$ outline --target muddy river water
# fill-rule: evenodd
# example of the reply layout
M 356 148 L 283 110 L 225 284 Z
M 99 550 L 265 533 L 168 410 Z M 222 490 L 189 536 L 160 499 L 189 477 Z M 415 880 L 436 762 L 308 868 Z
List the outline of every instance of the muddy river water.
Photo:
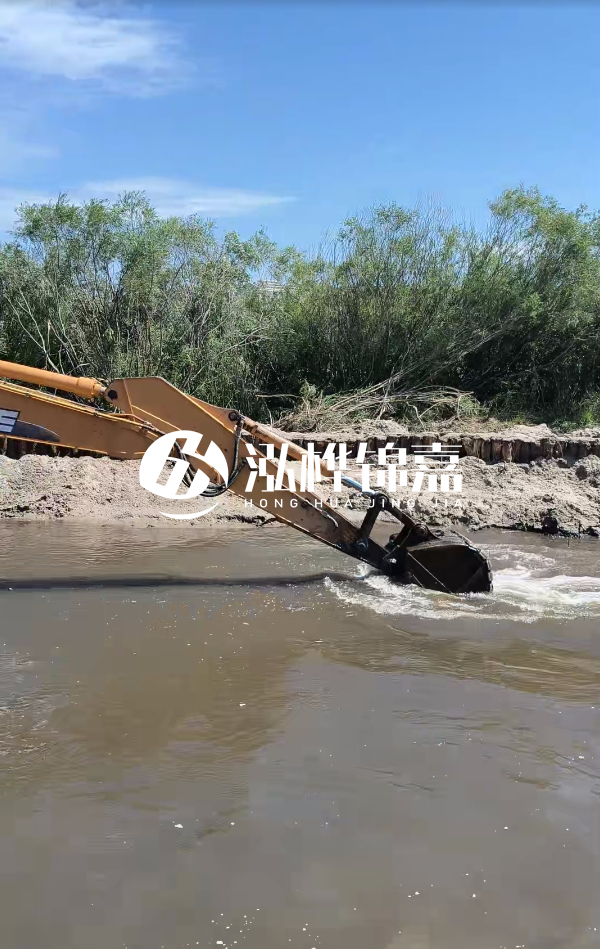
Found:
M 0 945 L 5 949 L 183 949 L 197 947 L 260 949 L 569 949 L 600 946 L 600 544 L 504 533 L 480 535 L 495 568 L 495 593 L 463 601 L 395 586 L 330 550 L 279 527 L 211 531 L 0 523 Z

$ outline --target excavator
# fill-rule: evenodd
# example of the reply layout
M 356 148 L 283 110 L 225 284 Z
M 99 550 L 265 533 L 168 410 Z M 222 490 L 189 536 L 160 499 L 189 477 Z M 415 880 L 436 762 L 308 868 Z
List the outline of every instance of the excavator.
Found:
M 171 459 L 187 462 L 186 473 L 188 480 L 201 471 L 207 486 L 202 493 L 214 498 L 228 489 L 288 525 L 400 582 L 454 595 L 485 593 L 492 590 L 492 573 L 486 556 L 458 532 L 431 529 L 397 506 L 385 491 L 364 490 L 362 484 L 344 475 L 342 482 L 371 499 L 361 524 L 355 524 L 313 491 L 288 488 L 265 489 L 265 478 L 278 476 L 274 451 L 300 463 L 307 450 L 284 440 L 273 430 L 242 415 L 236 410 L 217 407 L 183 392 L 160 377 L 119 378 L 105 384 L 93 378 L 71 376 L 0 360 L 0 441 L 6 439 L 89 452 L 117 459 L 143 459 L 147 451 L 161 436 L 179 434 L 172 439 Z M 215 454 L 184 453 L 188 434 L 197 433 L 217 446 L 219 458 L 226 457 L 227 467 L 214 461 Z M 400 528 L 385 545 L 375 540 L 371 533 L 382 510 L 400 522 Z M 323 479 L 333 479 L 329 465 L 317 458 Z M 68 393 L 77 399 L 61 397 L 57 392 Z M 257 476 L 257 460 L 262 472 Z

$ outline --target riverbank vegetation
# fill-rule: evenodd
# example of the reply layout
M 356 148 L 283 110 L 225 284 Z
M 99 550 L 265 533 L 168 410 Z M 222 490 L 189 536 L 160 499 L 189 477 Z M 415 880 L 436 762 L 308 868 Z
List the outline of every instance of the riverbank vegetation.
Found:
M 177 386 L 215 404 L 236 406 L 253 417 L 311 429 L 340 418 L 395 416 L 426 422 L 435 418 L 493 413 L 496 417 L 579 425 L 600 423 L 600 217 L 580 208 L 569 212 L 534 189 L 505 191 L 491 206 L 490 226 L 483 232 L 458 224 L 431 208 L 378 207 L 344 223 L 337 236 L 312 256 L 274 245 L 262 232 L 245 241 L 232 232 L 220 237 L 209 223 L 199 219 L 160 219 L 142 193 L 126 194 L 114 203 L 91 201 L 79 206 L 63 195 L 54 203 L 20 207 L 14 236 L 0 248 L 0 357 L 72 374 L 109 379 L 126 375 L 162 375 Z

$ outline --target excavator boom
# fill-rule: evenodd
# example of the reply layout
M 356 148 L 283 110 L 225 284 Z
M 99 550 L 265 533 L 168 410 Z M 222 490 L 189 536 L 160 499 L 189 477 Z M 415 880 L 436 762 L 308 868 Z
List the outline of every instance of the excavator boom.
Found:
M 372 566 L 394 579 L 451 594 L 489 592 L 492 581 L 488 559 L 467 540 L 454 532 L 433 532 L 396 507 L 384 492 L 367 492 L 373 500 L 360 525 L 354 524 L 314 492 L 277 488 L 266 491 L 267 477 L 277 477 L 278 467 L 274 458 L 267 456 L 266 445 L 298 462 L 308 453 L 292 443 L 285 443 L 276 433 L 233 410 L 216 407 L 184 393 L 160 377 L 116 379 L 106 385 L 94 379 L 72 377 L 0 360 L 0 437 L 95 452 L 119 459 L 142 459 L 148 448 L 161 436 L 183 431 L 200 433 L 207 443 L 214 442 L 225 456 L 230 474 L 226 482 L 204 459 L 182 453 L 182 438 L 174 441 L 175 452 L 216 482 L 209 491 L 213 494 L 229 490 L 288 525 Z M 383 509 L 399 521 L 402 528 L 384 546 L 371 537 L 376 520 Z M 113 409 L 105 411 L 30 386 L 42 387 L 66 392 L 89 401 L 104 399 Z M 322 477 L 332 479 L 332 472 L 321 462 Z M 361 486 L 347 477 L 345 482 L 361 492 Z M 256 462 L 262 462 L 257 476 Z

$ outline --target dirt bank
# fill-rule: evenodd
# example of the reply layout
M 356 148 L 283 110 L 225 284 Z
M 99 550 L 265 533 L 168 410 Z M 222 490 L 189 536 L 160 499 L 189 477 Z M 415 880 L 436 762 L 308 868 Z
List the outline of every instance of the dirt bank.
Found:
M 162 515 L 160 511 L 181 512 L 183 505 L 155 497 L 139 486 L 138 463 L 89 457 L 75 458 L 27 454 L 16 460 L 0 455 L 0 518 L 43 519 L 65 518 L 108 523 L 123 522 L 149 526 L 187 523 L 192 526 L 230 521 L 263 524 L 271 519 L 263 513 L 245 506 L 243 500 L 229 494 L 220 499 L 215 509 L 200 520 L 188 522 L 172 521 Z M 540 529 L 543 517 L 549 512 L 555 517 L 561 530 L 573 534 L 581 531 L 600 536 L 600 456 L 589 454 L 579 458 L 551 457 L 524 463 L 502 461 L 489 463 L 476 456 L 462 457 L 460 464 L 463 474 L 463 489 L 461 495 L 451 495 L 446 508 L 443 495 L 418 493 L 413 511 L 421 519 L 438 526 L 455 524 L 474 529 L 489 527 Z M 328 484 L 321 484 L 318 491 L 328 500 L 335 499 L 349 517 L 359 518 L 368 501 L 350 489 L 334 496 Z M 403 489 L 397 496 L 402 505 L 411 497 L 410 490 Z M 360 479 L 359 470 L 350 468 L 348 473 Z
M 359 443 L 366 441 L 372 451 L 390 440 L 398 447 L 406 448 L 409 453 L 414 444 L 429 445 L 437 441 L 458 446 L 461 457 L 475 457 L 487 462 L 505 461 L 519 463 L 526 463 L 540 459 L 563 458 L 570 462 L 595 454 L 600 457 L 600 429 L 582 429 L 565 434 L 554 433 L 547 425 L 509 425 L 492 420 L 484 426 L 474 422 L 451 426 L 439 426 L 436 430 L 414 432 L 389 421 L 364 423 L 336 432 L 320 432 L 312 434 L 291 433 L 286 436 L 304 447 L 311 440 L 318 446 L 318 450 L 331 441 L 346 442 L 351 453 L 356 453 Z

